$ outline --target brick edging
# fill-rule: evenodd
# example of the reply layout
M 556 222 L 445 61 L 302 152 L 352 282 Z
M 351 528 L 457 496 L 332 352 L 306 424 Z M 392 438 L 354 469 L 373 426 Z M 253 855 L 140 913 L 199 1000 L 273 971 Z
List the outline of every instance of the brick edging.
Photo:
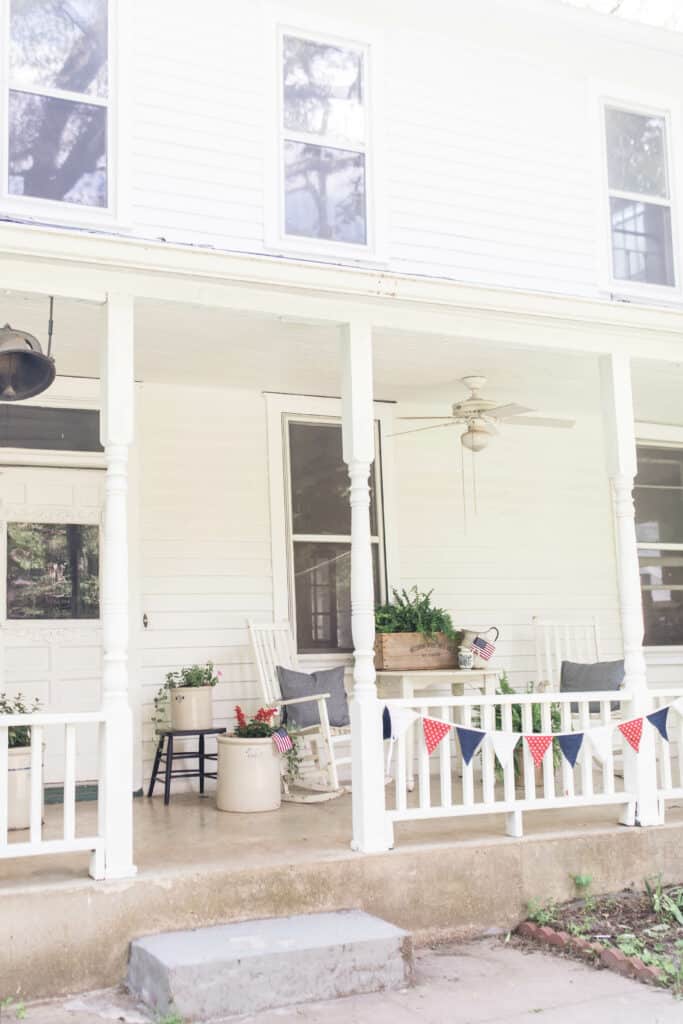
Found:
M 526 920 L 516 930 L 516 934 L 526 939 L 560 950 L 574 953 L 590 961 L 599 961 L 602 966 L 619 974 L 646 984 L 657 985 L 665 984 L 665 976 L 662 969 L 644 964 L 641 959 L 635 956 L 626 956 L 619 948 L 603 946 L 600 942 L 591 942 L 586 939 L 560 931 L 548 926 L 540 926 L 533 922 Z

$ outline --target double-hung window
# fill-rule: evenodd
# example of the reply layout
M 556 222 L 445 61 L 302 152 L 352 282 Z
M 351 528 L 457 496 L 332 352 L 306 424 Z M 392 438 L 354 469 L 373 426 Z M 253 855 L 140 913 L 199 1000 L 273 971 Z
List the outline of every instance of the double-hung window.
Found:
M 0 147 L 3 153 L 2 190 L 9 202 L 48 214 L 64 205 L 107 210 L 113 206 L 110 173 L 109 49 L 108 0 L 4 0 L 7 31 L 1 32 L 7 46 L 2 61 L 6 69 L 2 102 L 7 115 L 0 120 L 6 127 Z
M 638 474 L 635 482 L 634 495 L 645 630 L 645 646 L 683 645 L 683 448 L 668 447 L 638 446 Z
M 369 216 L 368 99 L 368 48 L 351 42 L 327 40 L 283 29 L 279 33 L 279 197 L 278 210 L 280 239 L 303 243 L 322 252 L 342 249 L 367 251 L 372 244 L 371 220 Z
M 604 118 L 611 259 L 611 275 L 615 282 L 627 282 L 640 286 L 672 288 L 676 285 L 670 158 L 669 120 L 664 113 L 642 112 L 607 102 L 604 106 Z
M 348 471 L 342 457 L 342 429 L 339 421 L 296 417 L 288 417 L 285 423 L 288 471 L 290 577 L 296 623 L 297 646 L 300 653 L 320 653 L 352 650 L 350 573 L 351 567 L 351 519 Z M 375 599 L 381 601 L 384 591 L 384 554 L 378 459 L 374 461 L 370 478 L 370 508 Z

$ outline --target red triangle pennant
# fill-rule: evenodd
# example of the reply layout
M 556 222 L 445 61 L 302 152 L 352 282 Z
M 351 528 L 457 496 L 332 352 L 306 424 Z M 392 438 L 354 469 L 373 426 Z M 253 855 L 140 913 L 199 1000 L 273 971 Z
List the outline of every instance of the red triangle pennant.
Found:
M 430 756 L 440 743 L 449 732 L 452 727 L 447 724 L 428 718 L 423 718 L 423 729 L 426 747 Z
M 641 717 L 623 723 L 618 726 L 619 730 L 623 735 L 634 750 L 638 753 L 643 729 L 643 718 Z
M 552 742 L 552 735 L 531 734 L 533 735 L 525 735 L 525 738 L 536 767 L 540 766 L 543 760 L 545 754 Z

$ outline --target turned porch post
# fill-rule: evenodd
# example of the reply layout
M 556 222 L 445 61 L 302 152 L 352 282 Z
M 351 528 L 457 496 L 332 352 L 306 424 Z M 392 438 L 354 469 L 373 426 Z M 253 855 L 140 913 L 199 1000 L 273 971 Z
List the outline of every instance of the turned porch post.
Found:
M 128 452 L 133 439 L 134 377 L 133 367 L 134 317 L 133 300 L 130 295 L 109 293 L 106 309 L 106 337 L 102 353 L 101 384 L 101 441 L 105 451 L 106 473 L 105 485 L 101 614 L 103 634 L 103 707 L 106 717 L 103 733 L 99 803 L 100 828 L 105 840 L 104 877 L 121 878 L 136 874 L 133 859 L 133 724 L 129 698 L 128 661 L 129 618 L 128 541 Z
M 343 457 L 347 465 L 350 479 L 351 529 L 351 581 L 352 633 L 354 649 L 354 686 L 350 709 L 352 744 L 352 768 L 353 848 L 361 852 L 386 851 L 392 844 L 385 814 L 381 709 L 375 684 L 374 645 L 375 638 L 373 564 L 371 537 L 369 477 L 374 456 L 374 432 L 371 325 L 363 321 L 353 321 L 342 327 L 342 401 Z
M 651 711 L 647 680 L 647 671 L 643 647 L 644 628 L 633 494 L 633 485 L 637 470 L 637 461 L 630 360 L 626 354 L 613 353 L 601 357 L 600 364 L 602 398 L 607 464 L 613 497 L 618 588 L 625 669 L 625 688 L 634 696 L 625 713 L 631 718 Z M 657 792 L 654 732 L 647 725 L 643 731 L 639 754 L 635 754 L 628 744 L 624 743 L 625 788 L 636 793 L 635 822 L 632 807 L 621 820 L 623 824 L 653 825 L 661 822 Z

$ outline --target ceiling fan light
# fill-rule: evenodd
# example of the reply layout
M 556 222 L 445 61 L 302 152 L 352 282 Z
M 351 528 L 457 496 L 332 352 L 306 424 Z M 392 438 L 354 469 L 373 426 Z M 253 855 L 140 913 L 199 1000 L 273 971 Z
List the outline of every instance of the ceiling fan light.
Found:
M 461 444 L 466 448 L 473 452 L 477 452 L 483 450 L 488 444 L 490 437 L 490 432 L 477 426 L 469 426 L 467 430 L 461 435 Z

